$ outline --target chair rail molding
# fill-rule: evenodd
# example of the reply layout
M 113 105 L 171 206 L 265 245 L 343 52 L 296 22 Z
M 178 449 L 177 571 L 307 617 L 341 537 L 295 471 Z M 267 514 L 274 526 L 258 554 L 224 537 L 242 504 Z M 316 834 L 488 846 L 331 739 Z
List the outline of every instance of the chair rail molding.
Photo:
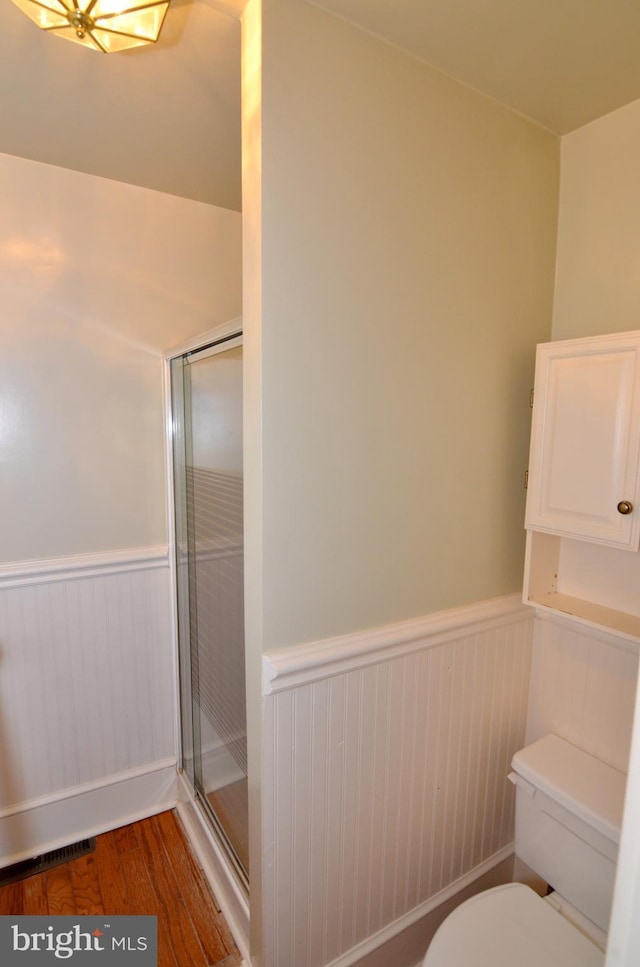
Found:
M 147 547 L 139 547 L 77 555 L 66 556 L 61 558 L 0 564 L 0 589 L 63 581 L 69 581 L 84 577 L 92 577 L 169 567 L 169 553 L 167 544 Z
M 477 632 L 512 624 L 517 621 L 532 622 L 533 618 L 528 608 L 522 603 L 520 594 L 516 593 L 433 613 L 416 619 L 411 619 L 340 636 L 271 651 L 263 655 L 263 696 L 318 681 L 331 676 L 406 655 L 453 640 L 472 627 Z

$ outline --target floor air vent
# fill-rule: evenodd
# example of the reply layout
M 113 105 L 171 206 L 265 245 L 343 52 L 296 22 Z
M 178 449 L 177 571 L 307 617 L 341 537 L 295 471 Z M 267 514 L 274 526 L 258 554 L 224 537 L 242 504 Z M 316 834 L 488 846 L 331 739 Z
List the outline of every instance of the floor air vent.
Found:
M 96 839 L 93 837 L 65 847 L 60 848 L 24 861 L 19 862 L 0 870 L 0 887 L 46 871 L 54 867 L 78 858 L 95 851 Z

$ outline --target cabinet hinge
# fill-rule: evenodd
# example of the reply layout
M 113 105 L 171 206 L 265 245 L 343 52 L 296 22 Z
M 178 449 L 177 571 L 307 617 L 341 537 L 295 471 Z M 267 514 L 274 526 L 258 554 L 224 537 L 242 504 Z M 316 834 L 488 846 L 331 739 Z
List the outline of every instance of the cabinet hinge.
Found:
M 528 479 L 529 473 L 528 468 L 525 472 L 524 477 L 524 490 L 528 489 Z
M 533 408 L 534 402 L 534 388 L 532 388 L 530 392 L 530 398 L 529 402 L 530 408 Z

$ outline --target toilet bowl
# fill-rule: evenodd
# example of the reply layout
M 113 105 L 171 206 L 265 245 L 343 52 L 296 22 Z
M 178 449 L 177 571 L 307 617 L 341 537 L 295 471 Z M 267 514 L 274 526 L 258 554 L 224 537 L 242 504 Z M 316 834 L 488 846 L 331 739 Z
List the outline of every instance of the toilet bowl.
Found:
M 450 914 L 435 934 L 423 963 L 425 967 L 475 967 L 479 965 L 495 967 L 603 967 L 605 955 L 596 945 L 527 886 L 517 882 L 485 891 L 469 899 Z
M 510 779 L 516 786 L 516 814 L 515 853 L 556 890 L 543 899 L 525 884 L 513 883 L 487 890 L 465 901 L 450 914 L 435 933 L 422 963 L 425 967 L 602 967 L 613 890 L 626 778 L 622 773 L 554 735 L 549 735 L 519 752 L 513 757 Z

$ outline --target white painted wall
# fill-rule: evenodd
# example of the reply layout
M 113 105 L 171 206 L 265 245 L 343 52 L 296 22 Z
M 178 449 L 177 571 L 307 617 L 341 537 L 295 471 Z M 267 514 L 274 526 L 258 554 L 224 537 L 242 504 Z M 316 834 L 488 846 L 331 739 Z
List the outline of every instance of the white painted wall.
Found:
M 534 626 L 526 740 L 527 744 L 553 733 L 625 773 L 628 769 L 638 667 L 638 650 L 635 644 L 613 634 L 576 624 L 561 615 L 542 614 L 536 617 Z
M 249 818 L 249 851 L 251 867 L 251 893 L 250 944 L 252 964 L 263 964 L 263 937 L 265 925 L 263 909 L 263 820 L 262 805 L 263 787 L 269 789 L 274 779 L 263 774 L 262 632 L 263 610 L 262 449 L 262 159 L 262 76 L 262 0 L 249 0 L 243 14 L 242 31 L 242 116 L 243 272 L 243 357 L 244 365 L 243 396 L 245 584 L 245 668 L 247 699 L 248 804 Z
M 0 306 L 0 505 L 3 509 L 0 561 L 27 560 L 166 543 L 162 393 L 162 351 L 241 312 L 241 218 L 238 213 L 97 177 L 0 154 Z
M 553 323 L 553 338 L 561 339 L 640 328 L 640 289 L 638 278 L 640 262 L 638 168 L 640 164 L 640 100 L 564 137 L 562 141 L 557 270 Z M 607 956 L 607 967 L 634 967 L 640 955 L 640 926 L 636 915 L 640 888 L 640 717 L 636 698 L 626 803 Z
M 289 0 L 264 0 L 262 56 L 262 224 L 261 318 L 263 562 L 263 648 L 278 647 L 424 613 L 516 590 L 521 582 L 523 547 L 522 527 L 529 416 L 528 401 L 535 344 L 550 334 L 559 147 L 557 138 L 396 49 L 310 5 Z

